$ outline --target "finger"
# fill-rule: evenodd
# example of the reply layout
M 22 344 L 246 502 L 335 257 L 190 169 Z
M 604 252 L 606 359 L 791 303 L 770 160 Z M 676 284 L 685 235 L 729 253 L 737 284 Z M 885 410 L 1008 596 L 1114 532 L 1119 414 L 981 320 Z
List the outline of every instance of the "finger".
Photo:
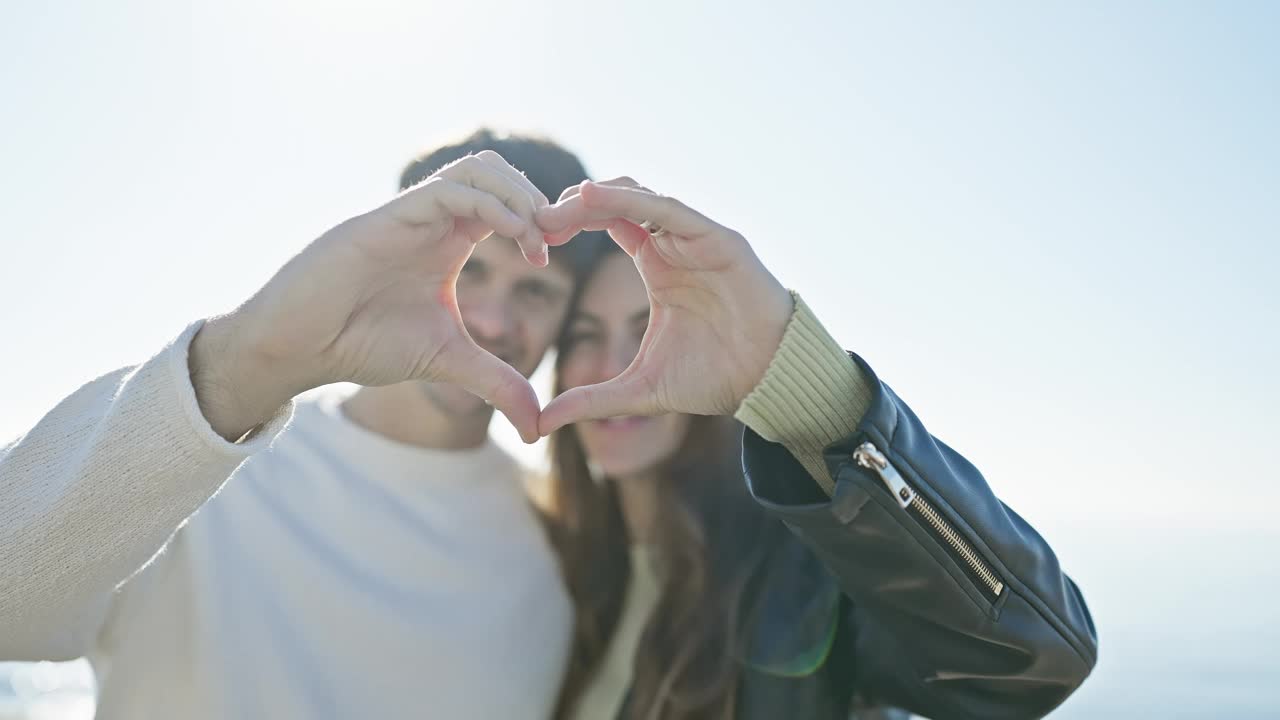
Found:
M 522 233 L 511 237 L 516 240 L 528 261 L 537 266 L 546 266 L 548 255 L 543 236 L 535 221 L 535 211 L 537 207 L 535 200 L 515 178 L 519 173 L 503 162 L 503 169 L 499 169 L 477 156 L 469 156 L 447 166 L 437 173 L 437 177 L 447 178 L 493 194 L 515 213 L 527 221 L 529 227 Z M 492 153 L 493 157 L 502 160 L 496 153 Z M 538 197 L 546 200 L 539 192 Z
M 637 220 L 614 217 L 610 211 L 596 211 L 586 206 L 581 196 L 573 196 L 552 206 L 539 210 L 536 219 L 545 236 L 547 243 L 552 246 L 562 245 L 582 231 L 617 230 L 622 233 L 614 238 L 636 238 L 631 229 L 640 229 Z M 620 243 L 632 256 L 643 238 Z
M 580 196 L 583 185 L 593 184 L 592 180 L 583 182 L 566 188 L 561 194 L 555 205 L 559 206 L 576 197 Z M 637 183 L 633 178 L 626 176 L 622 176 L 609 180 L 601 181 L 595 184 L 607 185 L 621 187 L 631 187 L 652 192 Z M 540 211 L 539 215 L 544 215 L 551 222 L 559 222 L 560 216 L 569 217 L 569 215 L 560 210 L 555 210 L 550 212 Z M 595 228 L 588 228 L 602 230 L 607 228 L 603 226 Z
M 634 258 L 644 244 L 649 238 L 649 232 L 645 229 L 636 224 L 626 220 L 621 220 L 612 224 L 607 230 L 611 239 L 629 255 Z
M 563 245 L 579 233 L 589 228 L 575 227 L 565 224 L 557 224 L 557 210 L 550 213 L 544 208 L 539 208 L 534 218 L 539 226 L 543 225 L 543 219 L 547 220 L 549 227 L 557 228 L 550 232 L 543 228 L 544 235 L 548 245 L 555 247 Z M 556 206 L 567 200 L 579 196 L 582 191 L 582 184 L 591 181 L 583 181 L 576 184 L 572 184 L 564 189 L 556 203 Z
M 510 178 L 525 189 L 534 202 L 535 207 L 542 207 L 550 204 L 546 196 L 523 172 L 511 165 L 497 152 L 490 150 L 485 150 L 476 154 L 477 158 Z
M 544 240 L 550 246 L 559 246 L 566 243 L 579 232 L 581 228 L 562 227 L 556 231 L 548 233 L 544 228 Z M 556 205 L 579 195 L 583 182 L 564 188 L 557 201 Z M 540 217 L 546 213 L 546 208 L 539 208 L 535 215 L 535 220 L 541 228 L 542 224 Z
M 637 182 L 635 178 L 625 176 L 621 176 L 605 181 L 596 182 L 592 184 L 606 184 L 610 187 L 633 187 L 637 190 L 641 190 L 658 195 L 648 188 Z
M 470 338 L 457 340 L 459 349 L 447 349 L 441 356 L 440 378 L 457 385 L 483 399 L 506 416 L 526 443 L 532 443 L 538 439 L 539 403 L 535 392 L 526 378 L 505 362 L 476 345 Z
M 520 237 L 528 232 L 529 224 L 494 195 L 466 185 L 461 185 L 442 178 L 428 182 L 432 185 L 430 194 L 414 199 L 432 203 L 433 215 L 442 212 L 454 218 L 475 219 L 504 237 Z M 402 199 L 409 200 L 408 196 L 402 196 L 393 202 L 392 211 L 396 211 L 394 204 Z M 420 185 L 424 191 L 428 188 Z
M 580 197 L 582 186 L 593 181 L 585 181 L 562 192 L 554 210 L 539 210 L 536 218 L 540 225 L 560 229 L 547 232 L 545 238 L 548 245 L 555 246 L 563 245 L 582 230 L 599 231 L 608 230 L 612 236 L 614 228 L 621 227 L 621 236 L 613 236 L 616 242 L 619 237 L 630 238 L 632 234 L 626 229 L 637 224 L 626 219 L 604 218 L 593 221 L 586 220 L 590 213 L 576 206 L 561 209 L 559 206 L 574 198 Z M 628 176 L 621 176 L 609 180 L 593 183 L 617 187 L 628 187 L 651 193 L 653 192 Z M 633 257 L 639 244 L 632 242 L 619 243 Z M 575 225 L 571 222 L 576 216 L 584 220 L 579 224 Z
M 544 240 L 550 247 L 557 247 L 565 244 L 585 228 L 574 228 L 554 233 L 544 233 Z
M 544 233 L 544 240 L 551 246 L 559 246 L 566 243 L 582 231 L 600 231 L 607 230 L 619 223 L 631 224 L 624 220 L 610 219 L 588 222 L 578 225 L 573 225 L 558 231 L 550 233 Z
M 560 200 L 556 204 L 538 209 L 534 219 L 545 234 L 558 235 L 568 232 L 575 233 L 593 223 L 603 223 L 616 219 L 604 211 L 595 211 L 586 204 L 581 194 L 573 194 Z
M 624 218 L 636 223 L 655 219 L 637 215 L 620 214 L 614 206 L 600 206 L 599 201 L 593 205 L 583 193 L 590 193 L 589 188 L 609 188 L 613 190 L 624 190 L 649 196 L 652 200 L 678 202 L 655 194 L 628 177 L 624 177 L 601 183 L 585 182 L 579 186 L 566 190 L 556 204 L 537 210 L 536 220 L 545 233 L 557 235 L 595 225 L 594 229 L 605 229 L 607 221 Z M 704 218 L 704 223 L 711 223 Z M 690 213 L 695 212 L 684 208 Z
M 584 183 L 578 183 L 567 188 L 563 191 L 557 201 L 560 202 L 574 196 L 580 194 L 581 186 Z
M 652 394 L 648 385 L 634 375 L 624 374 L 600 384 L 576 387 L 566 391 L 555 398 L 542 410 L 538 420 L 538 433 L 544 437 L 566 425 L 581 421 L 627 415 L 650 415 L 659 412 L 650 401 Z
M 601 181 L 588 181 L 592 184 L 603 185 L 614 187 L 627 187 L 640 189 L 649 192 L 653 192 L 645 187 L 629 176 L 620 176 L 609 180 Z
M 584 184 L 580 198 L 587 209 L 586 216 L 594 218 L 610 215 L 635 221 L 650 221 L 673 233 L 689 237 L 696 236 L 712 231 L 717 227 L 715 223 L 678 200 L 635 187 L 622 187 L 590 183 Z

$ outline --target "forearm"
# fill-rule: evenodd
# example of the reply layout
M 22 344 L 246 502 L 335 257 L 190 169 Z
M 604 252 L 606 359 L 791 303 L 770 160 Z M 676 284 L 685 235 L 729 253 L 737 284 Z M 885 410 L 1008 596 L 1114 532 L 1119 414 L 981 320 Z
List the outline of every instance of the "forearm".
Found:
M 63 624 L 75 622 L 148 561 L 187 517 L 203 504 L 249 455 L 265 446 L 286 422 L 290 407 L 283 407 L 253 441 L 237 445 L 220 438 L 203 418 L 188 372 L 188 344 L 199 326 L 194 324 L 172 345 L 142 365 L 120 370 L 87 384 L 61 402 L 33 428 L 0 454 L 0 658 L 40 653 L 42 639 L 65 636 Z
M 200 411 L 212 429 L 225 440 L 232 442 L 240 440 L 270 419 L 296 395 L 309 388 L 292 380 L 283 368 L 275 369 L 270 358 L 256 352 L 246 338 L 248 332 L 234 313 L 211 319 L 202 325 L 191 341 L 187 364 L 191 382 Z
M 1081 593 L 1062 570 L 1050 546 L 1026 522 L 997 499 L 976 467 L 930 434 L 908 407 L 859 362 L 874 394 L 857 427 L 825 448 L 826 473 L 836 482 L 829 496 L 817 491 L 793 450 L 748 431 L 743 447 L 749 487 L 758 501 L 809 545 L 853 602 L 856 612 L 852 631 L 858 645 L 859 691 L 931 717 L 1040 718 L 1076 689 L 1096 662 L 1096 635 Z

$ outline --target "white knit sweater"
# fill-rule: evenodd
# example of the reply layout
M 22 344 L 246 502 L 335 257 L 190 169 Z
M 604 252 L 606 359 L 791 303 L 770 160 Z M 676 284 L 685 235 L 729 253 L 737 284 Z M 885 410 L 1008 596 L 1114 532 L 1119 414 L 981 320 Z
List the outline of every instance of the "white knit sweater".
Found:
M 22 438 L 0 450 L 0 659 L 67 659 L 88 655 L 99 678 L 98 718 L 338 718 L 355 717 L 540 718 L 551 713 L 571 638 L 572 611 L 549 547 L 520 489 L 515 465 L 492 445 L 470 452 L 441 452 L 400 445 L 348 422 L 331 398 L 285 407 L 250 440 L 232 445 L 213 432 L 199 410 L 189 376 L 187 353 L 197 322 L 151 361 L 98 378 L 63 401 Z M 797 295 L 795 313 L 767 373 L 736 413 L 754 431 L 789 448 L 823 488 L 831 489 L 821 449 L 853 429 L 873 396 L 870 384 Z M 580 709 L 618 706 L 627 687 L 634 639 L 623 633 Z M 634 606 L 635 631 L 648 615 L 651 598 Z
M 187 368 L 187 349 L 198 323 L 148 362 L 98 378 L 64 400 L 23 437 L 0 451 L 0 659 L 62 659 L 88 655 L 99 678 L 98 718 L 325 718 L 372 717 L 543 718 L 554 704 L 568 648 L 572 612 L 552 554 L 519 486 L 517 466 L 493 445 L 459 453 L 402 446 L 350 423 L 330 398 L 283 408 L 252 440 L 232 445 L 213 432 L 198 408 Z

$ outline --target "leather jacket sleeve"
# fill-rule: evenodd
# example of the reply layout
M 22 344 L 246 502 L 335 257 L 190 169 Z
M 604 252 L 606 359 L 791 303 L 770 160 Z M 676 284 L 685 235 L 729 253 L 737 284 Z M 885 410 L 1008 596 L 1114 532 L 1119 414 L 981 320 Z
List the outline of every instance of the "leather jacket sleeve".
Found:
M 850 600 L 840 631 L 853 650 L 853 692 L 861 703 L 896 705 L 931 718 L 1038 718 L 1055 708 L 1083 682 L 1096 662 L 1096 632 L 1077 585 L 1063 573 L 1051 548 L 1023 519 L 997 499 L 976 467 L 929 433 L 912 411 L 858 357 L 852 356 L 873 384 L 874 400 L 854 432 L 825 449 L 826 464 L 836 485 L 830 498 L 786 449 L 747 430 L 744 440 L 744 467 L 750 492 L 766 510 L 782 520 L 822 561 Z

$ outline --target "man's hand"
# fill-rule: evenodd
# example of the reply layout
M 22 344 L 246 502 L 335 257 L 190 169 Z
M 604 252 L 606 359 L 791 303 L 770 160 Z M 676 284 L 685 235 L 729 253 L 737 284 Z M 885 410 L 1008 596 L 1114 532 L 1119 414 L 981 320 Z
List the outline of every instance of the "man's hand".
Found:
M 328 383 L 344 381 L 373 386 L 416 380 L 453 383 L 475 394 L 504 412 L 527 442 L 537 438 L 538 401 L 526 378 L 472 341 L 462 323 L 455 295 L 455 280 L 476 244 L 493 234 L 516 239 L 528 261 L 541 267 L 547 263 L 547 247 L 533 215 L 549 201 L 519 172 L 492 150 L 454 162 L 376 210 L 350 219 L 327 232 L 287 263 L 258 293 L 231 314 L 208 321 L 192 342 L 189 367 L 201 406 L 217 433 L 236 440 L 299 392 Z
M 709 219 L 672 198 L 654 194 L 628 178 L 601 183 L 587 182 L 566 191 L 555 205 L 539 209 L 537 219 L 552 245 L 566 242 L 580 230 L 605 230 L 634 260 L 649 293 L 651 319 L 633 364 L 615 378 L 600 384 L 570 389 L 550 402 L 539 418 L 539 432 L 544 436 L 571 422 L 622 415 L 651 415 L 672 412 L 711 415 L 732 415 L 749 392 L 760 382 L 780 343 L 794 307 L 791 296 L 760 262 L 743 236 Z M 662 228 L 652 233 L 638 225 L 643 222 Z

